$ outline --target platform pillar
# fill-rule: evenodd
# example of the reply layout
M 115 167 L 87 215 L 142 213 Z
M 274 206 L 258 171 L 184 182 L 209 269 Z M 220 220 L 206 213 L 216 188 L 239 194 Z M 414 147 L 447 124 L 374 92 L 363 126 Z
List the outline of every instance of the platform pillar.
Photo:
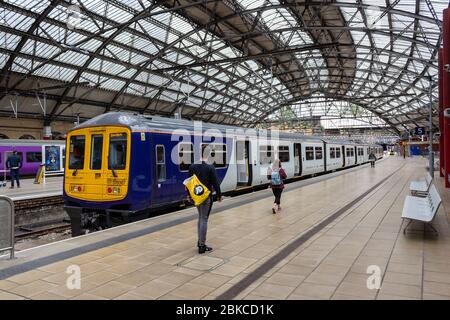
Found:
M 444 49 L 440 48 L 438 57 L 439 65 L 438 69 L 439 73 L 439 127 L 440 131 L 439 144 L 439 152 L 440 156 L 439 161 L 440 166 L 439 170 L 440 174 L 440 178 L 445 176 L 444 166 L 445 162 L 444 155 L 444 125 L 443 102 L 443 50 Z
M 450 40 L 450 9 L 445 9 L 443 13 L 443 74 L 442 72 L 443 80 L 443 106 L 444 110 L 450 107 Z M 450 189 L 450 121 L 450 117 L 444 117 L 444 157 L 445 177 L 445 187 Z

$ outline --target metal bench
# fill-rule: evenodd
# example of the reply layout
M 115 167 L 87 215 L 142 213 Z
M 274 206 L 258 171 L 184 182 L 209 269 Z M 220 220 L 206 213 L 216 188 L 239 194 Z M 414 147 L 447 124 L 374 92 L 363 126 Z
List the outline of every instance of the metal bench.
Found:
M 405 234 L 408 227 L 414 220 L 423 222 L 428 225 L 438 234 L 437 230 L 433 227 L 431 223 L 434 219 L 442 201 L 434 184 L 430 185 L 428 196 L 424 197 L 407 196 L 404 203 L 402 214 L 402 219 L 409 219 L 409 222 L 403 231 Z
M 428 172 L 424 180 L 411 181 L 410 186 L 410 191 L 412 195 L 416 196 L 420 196 L 424 197 L 428 195 L 429 189 L 432 183 L 432 178 L 431 176 Z

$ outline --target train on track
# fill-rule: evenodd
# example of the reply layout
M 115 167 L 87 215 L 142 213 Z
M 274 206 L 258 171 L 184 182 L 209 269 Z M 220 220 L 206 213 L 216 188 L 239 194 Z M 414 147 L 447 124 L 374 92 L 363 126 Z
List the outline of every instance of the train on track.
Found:
M 116 216 L 127 218 L 134 214 L 149 213 L 161 207 L 179 204 L 186 200 L 186 193 L 183 182 L 188 176 L 188 170 L 190 163 L 200 160 L 200 154 L 203 144 L 209 145 L 209 160 L 216 168 L 221 187 L 224 193 L 267 186 L 267 170 L 276 157 L 280 160 L 290 180 L 334 171 L 351 167 L 368 162 L 368 156 L 372 152 L 380 159 L 383 155 L 383 148 L 378 145 L 358 144 L 346 141 L 331 141 L 297 134 L 253 129 L 120 112 L 102 114 L 87 121 L 68 132 L 66 147 L 68 151 L 64 177 L 64 195 L 65 209 L 71 219 L 72 235 L 75 236 L 87 231 L 104 228 L 110 226 L 110 218 Z
M 65 156 L 65 140 L 31 140 L 9 139 L 0 139 L 0 175 L 2 180 L 10 176 L 9 171 L 6 167 L 6 162 L 8 157 L 13 151 L 17 151 L 19 156 L 22 160 L 22 167 L 20 171 L 21 176 L 27 176 L 36 175 L 37 172 L 41 164 L 45 164 L 50 171 L 55 171 L 62 172 L 64 168 Z M 50 166 L 53 170 L 50 170 Z

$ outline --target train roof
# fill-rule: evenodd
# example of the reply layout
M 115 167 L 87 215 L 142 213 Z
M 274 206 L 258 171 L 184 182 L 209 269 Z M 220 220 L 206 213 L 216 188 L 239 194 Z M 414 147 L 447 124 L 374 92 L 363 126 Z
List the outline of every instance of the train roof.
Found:
M 21 139 L 0 139 L 0 146 L 32 146 L 53 145 L 65 145 L 65 140 L 41 140 Z
M 352 141 L 344 140 L 338 140 L 322 138 L 320 139 L 322 140 L 328 144 L 334 144 L 351 145 L 361 145 Z
M 83 123 L 71 130 L 74 130 L 83 128 L 99 126 L 116 125 L 126 126 L 134 132 L 139 131 L 159 131 L 163 132 L 172 131 L 183 129 L 192 132 L 195 130 L 194 121 L 183 119 L 179 119 L 145 115 L 122 112 L 112 112 L 110 113 L 102 114 Z M 245 134 L 245 130 L 255 130 L 257 135 L 263 135 L 265 132 L 269 134 L 275 131 L 240 127 L 236 126 L 216 124 L 212 123 L 202 122 L 202 127 L 203 131 L 213 129 L 218 130 L 225 134 L 227 130 L 240 131 Z M 294 138 L 298 139 L 316 141 L 324 141 L 317 137 L 306 136 L 294 133 L 279 132 L 279 138 L 284 139 Z
M 128 127 L 132 132 L 151 131 L 158 131 L 163 132 L 179 130 L 186 130 L 192 133 L 195 129 L 195 121 L 183 119 L 179 119 L 125 112 L 110 112 L 95 117 L 79 125 L 72 129 L 73 130 L 84 128 L 102 126 L 112 126 L 116 125 Z M 212 123 L 202 122 L 202 131 L 213 129 L 218 130 L 225 134 L 228 130 L 239 131 L 250 136 L 255 136 L 249 133 L 244 130 L 254 130 L 257 136 L 271 135 L 272 130 L 266 130 L 240 127 L 236 126 L 216 124 Z M 297 139 L 305 141 L 314 141 L 319 142 L 323 141 L 329 143 L 340 144 L 357 145 L 357 143 L 343 140 L 327 140 L 321 137 L 307 136 L 296 133 L 278 132 L 280 139 Z

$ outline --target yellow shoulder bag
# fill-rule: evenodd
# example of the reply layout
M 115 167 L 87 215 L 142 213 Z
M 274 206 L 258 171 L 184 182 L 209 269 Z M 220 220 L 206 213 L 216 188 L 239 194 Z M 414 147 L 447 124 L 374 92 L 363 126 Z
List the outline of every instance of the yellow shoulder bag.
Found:
M 198 178 L 195 174 L 194 175 L 186 179 L 183 183 L 185 186 L 194 202 L 195 206 L 198 206 L 204 202 L 209 196 L 211 192 L 210 191 Z

